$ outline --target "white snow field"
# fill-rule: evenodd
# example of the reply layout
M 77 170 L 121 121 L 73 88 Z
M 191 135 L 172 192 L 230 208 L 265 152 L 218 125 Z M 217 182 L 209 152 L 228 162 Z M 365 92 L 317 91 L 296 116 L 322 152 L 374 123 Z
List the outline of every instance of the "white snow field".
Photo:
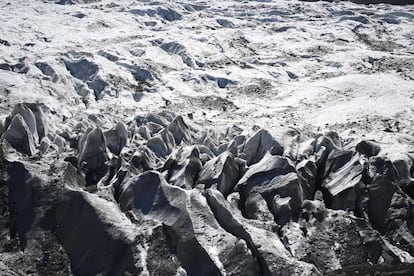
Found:
M 412 138 L 414 82 L 414 6 L 370 5 L 360 5 L 347 2 L 245 1 L 82 1 L 88 4 L 59 5 L 51 1 L 14 1 L 0 1 L 0 39 L 7 42 L 0 44 L 0 72 L 1 114 L 4 119 L 15 103 L 23 101 L 40 101 L 58 114 L 69 117 L 78 113 L 114 115 L 123 118 L 134 116 L 138 113 L 165 109 L 181 114 L 192 114 L 194 122 L 201 125 L 226 126 L 237 123 L 247 128 L 257 125 L 268 129 L 276 135 L 282 131 L 281 125 L 315 132 L 332 129 L 348 137 L 366 136 L 386 144 L 405 144 L 398 151 L 412 151 Z

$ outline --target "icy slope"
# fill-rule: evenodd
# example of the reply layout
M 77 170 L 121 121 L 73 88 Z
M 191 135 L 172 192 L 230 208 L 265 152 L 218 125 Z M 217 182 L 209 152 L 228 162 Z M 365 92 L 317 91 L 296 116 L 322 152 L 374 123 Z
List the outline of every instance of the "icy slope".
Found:
M 286 275 L 351 274 L 354 268 L 365 273 L 392 270 L 410 274 L 413 270 L 414 254 L 413 110 L 414 106 L 414 5 L 361 5 L 349 2 L 247 1 L 16 1 L 0 2 L 0 274 L 77 275 L 238 275 Z

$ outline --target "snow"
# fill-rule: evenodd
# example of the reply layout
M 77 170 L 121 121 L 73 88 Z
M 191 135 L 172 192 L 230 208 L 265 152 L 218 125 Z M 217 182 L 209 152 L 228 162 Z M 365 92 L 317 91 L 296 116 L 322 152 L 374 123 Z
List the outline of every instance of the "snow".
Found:
M 396 156 L 401 153 L 413 151 L 412 137 L 414 82 L 412 70 L 414 63 L 414 6 L 360 5 L 348 2 L 252 1 L 163 1 L 159 2 L 123 0 L 114 2 L 109 0 L 97 1 L 88 4 L 58 5 L 54 1 L 26 0 L 0 2 L 0 38 L 11 45 L 0 44 L 0 63 L 25 66 L 29 69 L 25 74 L 0 70 L 0 119 L 4 120 L 14 104 L 22 101 L 40 102 L 56 113 L 54 118 L 58 123 L 63 115 L 69 118 L 85 114 L 101 114 L 129 120 L 139 113 L 167 110 L 184 115 L 192 113 L 193 122 L 201 127 L 214 125 L 218 129 L 235 124 L 249 130 L 256 125 L 265 128 L 278 137 L 291 127 L 314 133 L 333 130 L 343 135 L 344 139 L 374 139 L 385 145 L 382 154 Z M 99 71 L 95 74 L 105 83 L 101 98 L 97 102 L 89 84 L 72 76 L 65 67 L 64 61 L 72 62 L 83 58 L 89 60 Z M 46 76 L 35 65 L 36 61 L 46 63 L 57 73 L 58 79 Z M 388 124 L 399 122 L 400 131 L 384 132 Z M 203 98 L 212 95 L 222 102 L 209 106 Z M 75 88 L 83 85 L 82 92 Z
M 414 6 L 360 5 L 346 1 L 322 2 L 305 2 L 294 0 L 242 1 L 190 1 L 112 0 L 78 1 L 73 5 L 59 5 L 53 0 L 15 0 L 0 2 L 0 129 L 0 137 L 3 133 L 6 120 L 16 103 L 39 102 L 58 140 L 64 131 L 79 136 L 75 126 L 93 127 L 93 120 L 105 132 L 121 120 L 132 130 L 135 116 L 153 112 L 169 111 L 184 117 L 192 128 L 219 130 L 237 124 L 246 133 L 253 134 L 263 127 L 289 151 L 289 141 L 302 142 L 318 133 L 334 130 L 343 139 L 344 149 L 351 149 L 362 140 L 374 140 L 381 148 L 380 154 L 393 160 L 406 158 L 414 152 Z M 132 242 L 150 226 L 137 226 L 121 213 L 117 204 L 103 199 L 107 190 L 100 195 L 80 192 L 103 223 L 121 231 L 112 234 Z M 301 246 L 306 239 L 298 223 L 290 222 L 284 233 L 289 242 L 288 251 L 277 235 L 246 224 L 258 245 L 263 244 L 262 252 L 278 251 L 283 258 L 299 257 Z M 217 222 L 207 222 L 195 226 L 198 239 L 221 272 L 226 268 L 221 255 L 227 247 L 226 241 L 236 241 L 235 237 L 222 233 Z M 271 169 L 282 157 L 272 160 L 270 154 L 251 167 L 238 183 L 242 184 L 255 173 Z M 387 246 L 404 262 L 414 262 L 414 257 L 385 241 Z M 143 268 L 147 267 L 148 244 L 144 242 L 136 249 Z M 263 148 L 263 155 L 275 142 L 264 138 L 257 143 L 261 146 L 252 150 L 253 155 Z M 203 211 L 210 209 L 202 194 L 193 195 Z M 334 268 L 342 267 L 333 247 L 330 252 Z M 285 205 L 292 197 L 276 198 L 278 205 Z M 319 230 L 315 227 L 309 227 L 306 234 L 311 237 Z M 347 185 L 331 187 L 333 196 Z M 198 219 L 203 213 L 193 207 L 193 216 Z M 304 136 L 288 136 L 293 131 Z M 128 143 L 143 143 L 133 138 Z M 95 118 L 82 125 L 86 118 Z M 0 271 L 5 265 L 0 260 Z M 66 147 L 63 142 L 54 144 Z M 189 208 L 194 203 L 188 199 Z M 293 164 L 285 164 L 294 170 Z M 298 146 L 309 146 L 309 142 Z

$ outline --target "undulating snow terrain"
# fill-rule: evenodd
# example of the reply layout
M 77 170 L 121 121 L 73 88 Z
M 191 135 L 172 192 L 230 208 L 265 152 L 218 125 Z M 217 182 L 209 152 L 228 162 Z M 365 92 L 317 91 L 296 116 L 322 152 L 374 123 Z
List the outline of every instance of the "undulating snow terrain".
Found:
M 8 0 L 0 3 L 0 275 L 368 275 L 414 275 L 414 5 L 360 4 L 345 1 L 317 2 L 280 0 L 268 1 L 134 1 Z

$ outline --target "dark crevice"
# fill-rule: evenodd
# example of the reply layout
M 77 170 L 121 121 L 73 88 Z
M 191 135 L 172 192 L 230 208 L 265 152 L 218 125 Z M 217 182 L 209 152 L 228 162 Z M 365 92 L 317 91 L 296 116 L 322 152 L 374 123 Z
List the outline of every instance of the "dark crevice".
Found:
M 260 271 L 260 275 L 268 276 L 272 275 L 263 257 L 258 251 L 256 247 L 250 237 L 248 232 L 244 228 L 236 222 L 234 223 L 237 224 L 231 227 L 227 224 L 229 221 L 232 216 L 231 212 L 223 207 L 220 211 L 212 202 L 212 198 L 207 195 L 207 202 L 217 221 L 224 230 L 236 237 L 241 239 L 245 241 L 248 248 L 257 261 Z M 227 223 L 225 222 L 223 217 L 228 217 Z

